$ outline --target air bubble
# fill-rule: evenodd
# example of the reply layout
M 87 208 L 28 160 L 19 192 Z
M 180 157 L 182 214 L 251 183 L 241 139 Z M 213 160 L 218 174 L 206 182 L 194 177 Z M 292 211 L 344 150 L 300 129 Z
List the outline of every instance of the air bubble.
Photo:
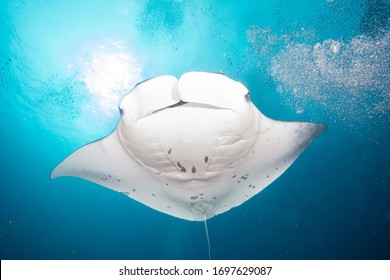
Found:
M 259 26 L 253 26 L 247 32 L 247 36 L 255 55 L 261 55 L 258 60 L 262 67 L 267 70 L 275 82 L 278 92 L 283 95 L 287 104 L 298 113 L 308 112 L 320 112 L 322 119 L 324 113 L 336 123 L 345 123 L 346 128 L 355 129 L 363 125 L 372 124 L 371 119 L 388 120 L 387 115 L 390 109 L 389 80 L 389 72 L 390 58 L 389 54 L 390 42 L 390 31 L 387 26 L 377 35 L 370 36 L 364 34 L 356 36 L 348 40 L 340 39 L 329 39 L 313 44 L 311 38 L 316 35 L 304 30 L 291 34 L 278 35 L 269 28 L 263 28 Z

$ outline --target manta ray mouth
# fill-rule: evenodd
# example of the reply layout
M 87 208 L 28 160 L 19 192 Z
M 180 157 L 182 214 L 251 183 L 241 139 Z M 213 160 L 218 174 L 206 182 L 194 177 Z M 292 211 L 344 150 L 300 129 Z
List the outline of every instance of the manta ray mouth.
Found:
M 234 111 L 233 109 L 218 106 L 202 103 L 192 102 L 188 102 L 181 100 L 180 101 L 172 105 L 171 105 L 155 110 L 148 114 L 146 114 L 141 117 L 137 118 L 137 120 L 150 116 L 154 114 L 160 113 L 160 112 L 175 108 L 182 107 L 202 108 L 203 109 L 223 110 L 227 110 Z
M 173 108 L 181 106 L 186 104 L 189 102 L 185 102 L 181 100 L 180 101 L 172 105 L 162 108 L 156 110 L 151 113 L 152 114 L 157 113 L 163 110 L 170 109 L 168 108 Z

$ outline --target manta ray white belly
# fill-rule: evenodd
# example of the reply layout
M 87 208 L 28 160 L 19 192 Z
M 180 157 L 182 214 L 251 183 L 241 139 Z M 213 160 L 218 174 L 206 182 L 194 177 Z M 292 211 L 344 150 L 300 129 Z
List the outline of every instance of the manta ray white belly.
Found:
M 205 220 L 241 204 L 262 190 L 282 174 L 319 133 L 326 129 L 326 125 L 306 122 L 285 122 L 272 120 L 260 113 L 250 100 L 248 91 L 245 86 L 220 74 L 201 72 L 190 72 L 185 74 L 178 80 L 172 76 L 162 76 L 148 80 L 137 85 L 120 103 L 121 118 L 117 127 L 110 135 L 98 141 L 89 144 L 74 152 L 56 167 L 51 174 L 51 178 L 62 176 L 74 176 L 86 179 L 124 194 L 140 202 L 157 210 L 176 217 L 191 220 Z

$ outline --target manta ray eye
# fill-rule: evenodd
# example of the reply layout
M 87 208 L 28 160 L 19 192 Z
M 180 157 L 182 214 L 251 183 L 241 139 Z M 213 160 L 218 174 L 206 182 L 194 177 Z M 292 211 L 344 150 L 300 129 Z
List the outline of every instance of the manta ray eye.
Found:
M 246 101 L 249 102 L 250 102 L 250 92 L 248 92 L 245 96 Z

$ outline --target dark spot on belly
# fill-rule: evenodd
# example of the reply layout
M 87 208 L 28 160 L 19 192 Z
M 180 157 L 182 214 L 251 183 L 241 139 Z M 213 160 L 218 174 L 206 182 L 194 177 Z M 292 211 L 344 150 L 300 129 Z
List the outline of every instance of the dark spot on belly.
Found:
M 186 172 L 186 168 L 185 167 L 181 167 L 180 171 L 184 173 Z
M 180 162 L 177 162 L 178 167 L 181 168 L 182 168 L 182 164 L 181 166 Z
M 209 159 L 208 156 L 204 156 L 206 157 L 204 159 L 205 163 L 207 163 Z
M 168 150 L 168 154 L 171 154 L 172 149 L 171 148 Z
M 199 197 L 197 196 L 191 196 L 190 198 L 191 200 L 195 200 Z
M 196 169 L 194 165 L 191 170 L 193 172 L 191 173 L 196 173 Z

